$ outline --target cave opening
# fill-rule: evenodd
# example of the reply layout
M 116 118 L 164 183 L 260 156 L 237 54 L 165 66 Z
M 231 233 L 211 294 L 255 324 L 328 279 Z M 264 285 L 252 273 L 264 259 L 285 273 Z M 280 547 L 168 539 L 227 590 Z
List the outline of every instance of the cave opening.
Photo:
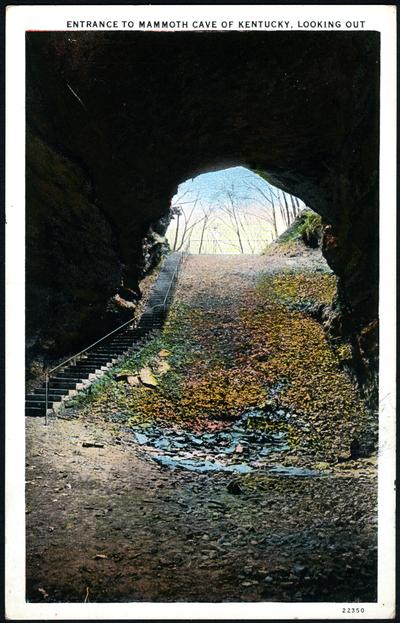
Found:
M 373 461 L 362 472 L 359 462 L 376 448 L 376 416 L 365 407 L 347 374 L 347 369 L 377 397 L 378 205 L 379 155 L 379 32 L 164 32 L 27 32 L 26 39 L 26 251 L 27 351 L 33 355 L 32 374 L 58 370 L 44 387 L 31 381 L 26 398 L 27 430 L 27 600 L 235 601 L 240 600 L 368 602 L 375 600 L 375 474 Z M 307 204 L 322 218 L 320 249 L 309 249 L 292 238 L 286 246 L 288 215 Z M 51 402 L 55 417 L 43 434 L 35 423 Z M 74 354 L 115 328 L 118 332 L 77 359 Z M 55 460 L 58 464 L 60 491 L 54 500 L 42 492 L 54 490 Z M 259 201 L 251 203 L 248 190 L 234 179 L 241 173 Z M 37 528 L 53 522 L 44 547 Z M 121 560 L 119 582 L 113 582 L 113 560 Z M 247 230 L 242 224 L 248 222 L 256 204 L 260 214 Z M 70 348 L 73 358 L 65 369 L 57 368 Z M 92 582 L 85 570 L 95 565 L 99 572 Z M 209 192 L 203 197 L 193 186 L 201 182 Z M 69 503 L 72 524 L 65 527 L 65 509 Z M 83 569 L 71 584 L 69 568 Z M 166 230 L 171 252 L 164 254 Z M 342 557 L 347 548 L 352 569 Z M 215 175 L 226 180 L 217 188 Z
M 136 293 L 140 281 L 157 263 L 166 226 L 159 219 L 169 218 L 170 200 L 177 185 L 202 171 L 201 167 L 224 168 L 219 164 L 248 166 L 253 172 L 268 171 L 268 181 L 302 198 L 324 221 L 321 251 L 338 279 L 338 294 L 329 330 L 352 343 L 358 378 L 376 393 L 378 360 L 378 280 L 379 66 L 380 38 L 377 32 L 314 32 L 310 33 L 214 32 L 201 33 L 98 32 L 27 32 L 26 244 L 27 351 L 45 355 L 80 347 L 107 329 L 109 302 L 120 289 L 122 274 L 125 287 Z M 221 253 L 216 242 L 211 241 L 209 253 Z M 323 83 L 319 80 L 322 63 L 326 70 Z M 232 252 L 232 246 L 226 244 L 223 253 Z
M 171 201 L 170 210 L 170 223 L 165 234 L 172 252 L 187 251 L 192 254 L 217 254 L 229 255 L 262 253 L 269 244 L 276 239 L 289 227 L 305 207 L 304 202 L 270 183 L 266 174 L 260 171 L 254 172 L 243 166 L 233 166 L 219 170 L 202 173 L 181 183 Z

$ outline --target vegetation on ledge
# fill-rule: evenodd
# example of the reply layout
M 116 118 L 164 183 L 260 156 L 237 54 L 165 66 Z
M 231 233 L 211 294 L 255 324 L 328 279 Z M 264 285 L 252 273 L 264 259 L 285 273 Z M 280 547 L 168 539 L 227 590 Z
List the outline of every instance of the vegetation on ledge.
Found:
M 269 255 L 277 252 L 281 253 L 285 251 L 289 253 L 296 253 L 304 246 L 314 249 L 320 246 L 322 235 L 322 221 L 320 215 L 308 208 L 303 210 L 292 224 L 288 227 L 286 231 L 281 234 L 278 239 L 269 245 L 263 253 Z

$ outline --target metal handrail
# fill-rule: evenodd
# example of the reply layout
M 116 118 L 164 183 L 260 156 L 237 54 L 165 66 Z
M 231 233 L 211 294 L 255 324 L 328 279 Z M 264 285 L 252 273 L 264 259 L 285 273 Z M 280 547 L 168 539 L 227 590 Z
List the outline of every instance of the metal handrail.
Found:
M 133 317 L 104 336 L 87 347 L 46 372 L 45 375 L 45 425 L 49 424 L 48 423 L 48 387 L 51 374 L 64 366 L 68 363 L 76 360 L 82 355 L 87 352 L 92 348 L 102 342 L 109 337 L 134 321 L 134 317 Z M 167 292 L 164 298 L 163 303 L 152 306 L 149 311 L 153 310 L 159 307 L 165 308 L 169 294 L 170 294 L 172 286 L 176 281 L 177 275 L 184 259 L 188 255 L 188 251 L 186 247 L 175 269 L 170 281 Z
M 90 345 L 81 351 L 51 369 L 47 372 L 49 375 L 56 370 L 63 366 L 69 362 L 78 358 L 78 357 L 86 352 L 96 345 L 103 341 L 108 337 L 115 333 L 124 327 L 133 322 L 134 318 L 132 318 L 121 325 L 95 342 Z
M 89 350 L 126 326 L 130 324 L 135 320 L 132 318 L 98 340 L 79 352 L 64 361 L 46 372 L 45 377 L 45 422 L 47 426 L 48 421 L 48 417 L 47 413 L 48 407 L 48 386 L 51 374 L 57 370 L 63 367 L 68 363 L 72 361 L 76 361 L 81 355 L 89 351 Z
M 187 246 L 182 254 L 180 260 L 175 269 L 170 281 L 166 294 L 165 294 L 163 302 L 155 305 L 151 307 L 149 311 L 161 307 L 165 310 L 168 298 L 171 292 L 172 288 L 175 284 L 177 279 L 178 274 L 184 260 L 188 254 Z

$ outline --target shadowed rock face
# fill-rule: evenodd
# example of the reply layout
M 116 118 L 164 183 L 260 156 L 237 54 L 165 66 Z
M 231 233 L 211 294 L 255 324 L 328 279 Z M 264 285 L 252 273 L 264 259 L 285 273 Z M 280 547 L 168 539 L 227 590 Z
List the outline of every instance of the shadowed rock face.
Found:
M 148 263 L 143 259 L 143 240 L 152 225 L 160 234 L 168 223 L 169 202 L 179 183 L 202 172 L 237 164 L 267 172 L 272 183 L 300 197 L 329 224 L 323 238 L 324 254 L 339 278 L 339 299 L 331 329 L 353 341 L 358 378 L 370 382 L 376 365 L 378 253 L 378 150 L 379 38 L 378 33 L 180 33 L 64 32 L 27 34 L 27 121 L 29 129 L 27 145 L 27 336 L 35 346 L 47 344 L 50 353 L 66 351 L 72 340 L 77 344 L 102 331 L 110 318 L 105 313 L 107 302 L 118 290 L 123 275 L 124 287 L 134 290 Z

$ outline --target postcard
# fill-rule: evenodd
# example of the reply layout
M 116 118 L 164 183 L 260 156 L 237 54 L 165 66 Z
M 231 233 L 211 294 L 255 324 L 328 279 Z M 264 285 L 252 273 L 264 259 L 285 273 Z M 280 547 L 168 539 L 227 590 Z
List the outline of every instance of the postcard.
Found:
M 395 108 L 395 7 L 362 5 L 276 6 L 103 5 L 13 6 L 6 8 L 6 206 L 7 343 L 6 454 L 6 616 L 14 620 L 139 619 L 391 619 L 395 611 Z

